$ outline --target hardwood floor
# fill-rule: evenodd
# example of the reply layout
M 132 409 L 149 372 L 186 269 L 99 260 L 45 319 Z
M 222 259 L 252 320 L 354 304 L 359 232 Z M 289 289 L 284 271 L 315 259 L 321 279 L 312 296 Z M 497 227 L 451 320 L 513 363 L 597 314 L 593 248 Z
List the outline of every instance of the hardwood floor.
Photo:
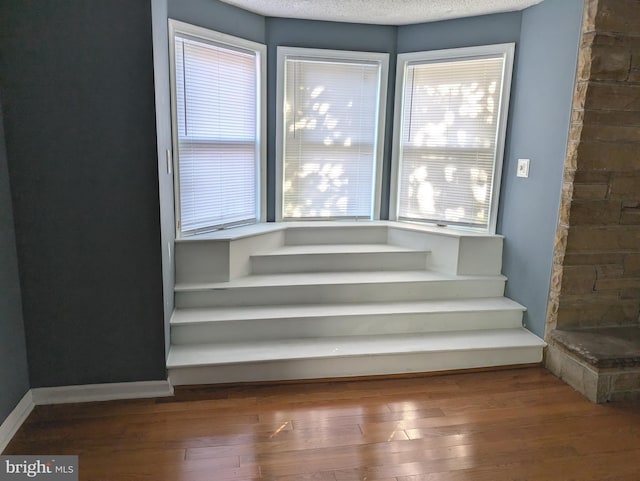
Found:
M 513 370 L 415 378 L 253 386 L 178 388 L 174 398 L 170 398 L 37 407 L 3 454 L 79 454 L 81 481 L 127 481 L 131 480 L 178 481 L 276 480 L 281 481 L 446 481 L 555 480 L 567 481 L 640 480 L 640 404 L 593 405 L 541 367 Z

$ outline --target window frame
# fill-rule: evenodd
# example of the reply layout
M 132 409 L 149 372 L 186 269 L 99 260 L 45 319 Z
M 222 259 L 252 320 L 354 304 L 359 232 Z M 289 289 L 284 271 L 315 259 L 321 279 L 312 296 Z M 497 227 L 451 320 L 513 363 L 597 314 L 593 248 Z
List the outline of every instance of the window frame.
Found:
M 312 60 L 340 61 L 351 60 L 357 62 L 380 62 L 380 77 L 379 84 L 375 143 L 374 148 L 374 156 L 371 215 L 367 220 L 379 220 L 380 216 L 386 120 L 386 107 L 388 94 L 389 54 L 382 52 L 368 52 L 297 47 L 277 46 L 277 70 L 276 81 L 277 85 L 276 106 L 276 131 L 275 202 L 275 217 L 276 222 L 303 220 L 336 220 L 336 217 L 289 219 L 283 218 L 284 149 L 286 131 L 284 126 L 285 72 L 285 64 L 287 57 L 293 57 L 308 58 Z M 359 220 L 364 218 L 352 218 L 352 220 Z
M 183 233 L 181 229 L 181 224 L 179 148 L 176 90 L 176 65 L 175 38 L 178 33 L 201 40 L 207 43 L 235 50 L 251 51 L 255 53 L 257 62 L 256 75 L 256 137 L 255 148 L 256 158 L 255 175 L 256 186 L 255 199 L 256 203 L 255 224 L 265 222 L 267 215 L 266 180 L 267 133 L 266 118 L 267 108 L 266 104 L 267 92 L 267 49 L 266 45 L 169 18 L 168 23 L 170 88 L 171 101 L 172 153 L 173 161 L 175 226 L 176 238 L 181 238 L 231 227 L 236 225 L 220 225 L 207 227 Z
M 489 219 L 486 229 L 482 228 L 448 225 L 452 228 L 492 234 L 496 232 L 502 170 L 505 152 L 505 146 L 512 77 L 514 64 L 515 43 L 507 43 L 407 53 L 397 55 L 397 65 L 395 91 L 394 126 L 390 183 L 389 216 L 390 220 L 398 221 L 399 200 L 400 188 L 399 183 L 402 164 L 401 153 L 402 149 L 404 105 L 404 95 L 407 78 L 407 69 L 410 63 L 417 62 L 425 63 L 463 59 L 472 59 L 490 55 L 504 55 L 504 65 L 502 78 L 503 86 L 500 103 L 493 174 L 492 193 L 489 205 Z M 427 225 L 440 225 L 435 222 L 416 220 L 409 221 L 402 219 L 406 222 L 414 222 Z

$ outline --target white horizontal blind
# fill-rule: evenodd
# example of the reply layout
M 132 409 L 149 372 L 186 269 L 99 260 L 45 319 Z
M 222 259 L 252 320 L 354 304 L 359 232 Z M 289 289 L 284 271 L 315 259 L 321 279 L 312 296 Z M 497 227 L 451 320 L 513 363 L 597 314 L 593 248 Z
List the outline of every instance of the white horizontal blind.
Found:
M 192 233 L 218 227 L 255 222 L 257 207 L 257 137 L 257 97 L 257 53 L 176 34 L 175 38 L 176 112 L 178 136 L 180 210 L 181 232 Z
M 398 219 L 428 221 L 440 224 L 464 226 L 484 229 L 488 228 L 494 182 L 494 170 L 496 159 L 505 63 L 505 54 L 488 56 L 408 63 L 405 72 L 400 150 Z
M 381 66 L 379 62 L 287 57 L 285 61 L 283 175 L 283 218 L 372 218 L 377 142 L 378 110 Z

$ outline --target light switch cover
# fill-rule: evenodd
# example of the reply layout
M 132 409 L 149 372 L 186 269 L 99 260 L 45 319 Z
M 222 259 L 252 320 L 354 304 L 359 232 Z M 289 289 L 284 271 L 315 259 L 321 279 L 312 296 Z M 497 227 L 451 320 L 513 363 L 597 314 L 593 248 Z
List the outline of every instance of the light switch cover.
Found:
M 525 177 L 525 178 L 529 176 L 529 173 L 530 159 L 518 159 L 517 168 L 517 177 Z

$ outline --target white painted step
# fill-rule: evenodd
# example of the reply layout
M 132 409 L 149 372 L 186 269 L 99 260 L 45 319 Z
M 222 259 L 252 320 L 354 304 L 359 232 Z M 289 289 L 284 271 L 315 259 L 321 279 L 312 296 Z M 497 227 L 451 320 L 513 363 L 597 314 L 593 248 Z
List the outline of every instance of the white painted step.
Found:
M 502 297 L 504 290 L 505 277 L 501 275 L 493 276 L 457 276 L 426 271 L 374 271 L 364 272 L 300 273 L 294 274 L 254 275 L 239 278 L 228 282 L 187 284 L 175 284 L 175 304 L 177 308 L 202 307 L 245 306 L 300 304 L 380 302 L 395 302 L 435 299 Z
M 257 274 L 346 271 L 371 271 L 426 270 L 428 251 L 420 251 L 404 247 L 381 244 L 315 244 L 312 245 L 285 246 L 270 252 L 251 255 L 252 273 Z
M 448 331 L 509 328 L 521 327 L 524 307 L 505 297 L 492 298 L 399 302 L 347 304 L 325 304 L 179 309 L 174 311 L 171 321 L 171 344 L 268 340 L 371 335 L 384 335 Z
M 535 363 L 541 362 L 544 342 L 524 328 L 380 336 L 341 337 L 218 344 L 172 345 L 167 362 L 171 382 L 175 385 L 304 379 L 426 372 Z

